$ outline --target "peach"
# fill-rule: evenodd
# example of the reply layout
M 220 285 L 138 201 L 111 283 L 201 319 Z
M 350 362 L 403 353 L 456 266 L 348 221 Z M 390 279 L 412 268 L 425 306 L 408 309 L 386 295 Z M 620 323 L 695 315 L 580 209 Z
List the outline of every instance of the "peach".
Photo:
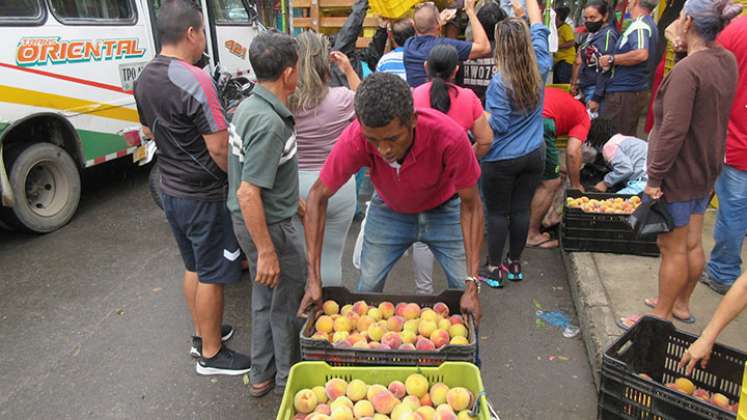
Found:
M 351 348 L 358 349 L 370 349 L 370 347 L 366 340 L 361 340 L 356 342 L 351 346 Z
M 370 401 L 365 400 L 361 400 L 356 402 L 353 409 L 353 413 L 356 418 L 371 417 L 374 415 L 374 408 Z
M 402 400 L 402 404 L 409 406 L 413 411 L 420 407 L 420 400 L 417 396 L 409 395 Z M 424 394 L 427 395 L 429 394 Z
M 380 384 L 369 385 L 366 397 L 367 400 L 372 401 L 374 396 L 379 392 L 384 391 L 388 390 L 387 389 L 386 387 Z
M 354 408 L 354 403 L 346 396 L 340 396 L 331 403 L 330 407 L 333 412 L 335 408 L 340 406 L 344 406 L 352 410 L 353 406 Z
M 330 419 L 329 415 L 321 413 L 313 413 L 307 416 L 306 416 L 304 420 L 328 420 Z
M 347 386 L 346 394 L 349 399 L 354 402 L 360 401 L 366 397 L 368 389 L 368 386 L 361 380 L 357 379 L 353 379 Z
M 374 319 L 367 315 L 366 315 L 359 317 L 359 318 L 356 323 L 356 329 L 359 331 L 367 331 L 367 330 L 371 324 L 372 325 L 376 321 Z
M 334 320 L 330 316 L 326 315 L 322 315 L 317 319 L 315 323 L 315 327 L 316 331 L 323 333 L 329 333 L 333 331 L 334 324 Z
M 331 415 L 331 409 L 329 405 L 325 403 L 321 404 L 318 404 L 316 408 L 313 413 L 319 414 L 323 414 L 327 416 Z M 325 400 L 326 398 L 326 393 L 325 395 Z
M 399 350 L 406 351 L 415 351 L 416 349 L 416 347 L 411 343 L 404 343 L 400 345 Z
M 347 388 L 347 382 L 339 378 L 334 378 L 325 383 L 325 389 L 327 396 L 330 401 L 335 401 L 336 399 L 345 395 Z
M 328 334 L 321 332 L 317 332 L 309 338 L 313 339 L 311 340 L 329 341 L 329 337 Z
M 438 329 L 433 331 L 430 337 L 431 340 L 434 344 L 436 348 L 440 348 L 449 343 L 450 337 L 449 339 L 449 334 L 446 330 Z
M 384 302 L 383 302 L 378 305 L 378 309 L 384 319 L 388 319 L 392 317 L 394 315 L 395 311 L 395 306 L 390 302 L 386 301 Z
M 739 406 L 739 401 L 738 401 L 731 405 L 730 405 L 728 410 L 733 413 L 736 414 L 738 414 Z
M 372 420 L 390 420 L 389 416 L 382 414 L 376 413 L 378 414 L 375 414 Z
M 344 331 L 348 332 L 351 331 L 353 324 L 351 320 L 347 317 L 338 317 L 334 322 L 334 331 L 338 332 L 340 331 Z
M 438 382 L 432 385 L 429 393 L 431 401 L 434 406 L 438 406 L 447 402 L 447 398 L 446 397 L 449 390 L 449 387 L 443 383 Z
M 381 339 L 381 343 L 387 345 L 391 348 L 398 348 L 402 343 L 402 339 L 399 333 L 390 331 L 384 334 Z
M 421 351 L 434 351 L 436 347 L 433 342 L 429 339 L 421 337 L 416 342 L 416 350 Z
M 352 308 L 353 312 L 355 312 L 359 315 L 363 315 L 367 313 L 369 309 L 368 304 L 365 302 L 361 300 L 354 303 Z
M 421 320 L 418 327 L 418 333 L 426 337 L 430 337 L 433 332 L 437 329 L 437 324 L 435 321 L 425 320 Z
M 353 345 L 350 340 L 346 339 L 342 339 L 344 340 L 340 340 L 333 343 L 333 347 L 343 349 L 347 349 L 352 348 Z
M 421 321 L 432 321 L 437 322 L 439 318 L 438 314 L 433 310 L 429 308 L 427 308 L 422 311 L 420 315 Z
M 729 409 L 730 403 L 727 397 L 724 395 L 720 393 L 714 393 L 711 397 L 710 401 L 715 405 L 720 408 L 727 410 Z
M 355 326 L 360 318 L 360 315 L 357 313 L 353 311 L 349 312 L 344 316 L 347 318 L 351 321 L 352 326 Z
M 442 302 L 438 302 L 433 306 L 433 310 L 440 315 L 445 318 L 449 317 L 449 313 L 450 311 L 448 305 Z
M 408 395 L 413 395 L 419 398 L 426 394 L 428 392 L 429 386 L 428 380 L 421 374 L 416 373 L 408 376 L 405 382 L 405 385 Z
M 368 348 L 374 350 L 381 350 L 382 348 L 381 343 L 376 341 L 370 341 L 372 342 L 368 342 Z
M 400 381 L 393 381 L 389 384 L 388 388 L 389 392 L 390 392 L 398 399 L 402 399 L 405 395 L 406 397 L 406 388 L 404 383 Z
M 454 337 L 459 336 L 466 337 L 468 336 L 468 332 L 466 327 L 462 324 L 455 324 L 450 326 L 448 330 L 449 336 L 453 338 Z
M 422 420 L 422 417 L 418 414 L 414 412 L 410 411 L 411 412 L 406 412 L 402 414 L 399 418 L 399 420 Z
M 332 343 L 335 343 L 339 341 L 345 340 L 350 336 L 349 332 L 345 331 L 338 331 L 340 332 L 335 332 L 332 337 Z
M 455 324 L 465 324 L 464 319 L 462 316 L 463 315 L 456 314 L 455 315 L 451 315 L 449 318 L 449 320 L 452 325 Z
M 414 319 L 412 320 L 406 320 L 403 327 L 403 331 L 409 331 L 417 334 L 420 321 L 419 319 Z
M 384 390 L 375 394 L 371 401 L 373 405 L 376 412 L 380 414 L 390 414 L 396 405 L 401 402 L 388 390 Z
M 457 416 L 457 420 L 473 420 L 477 418 L 472 416 L 471 416 L 469 410 L 463 410 L 459 412 Z
M 326 404 L 328 400 L 328 398 L 324 387 L 320 386 L 316 386 L 311 389 L 314 394 L 316 395 L 319 405 Z M 317 411 L 319 410 L 314 410 Z
M 322 309 L 323 307 L 323 312 L 327 315 L 333 315 L 338 313 L 339 311 L 339 307 L 338 303 L 332 300 L 328 300 L 323 303 Z
M 433 420 L 435 416 L 436 413 L 434 408 L 430 406 L 422 405 L 416 411 L 416 413 L 420 414 L 423 420 Z
M 345 406 L 339 406 L 331 410 L 330 420 L 353 420 L 354 418 L 353 413 L 351 409 Z
M 436 409 L 436 413 L 433 420 L 457 420 L 456 415 L 453 410 L 450 406 L 446 404 L 441 404 Z
M 378 348 L 381 350 L 390 350 L 393 348 L 386 344 L 380 344 L 382 345 Z
M 414 303 L 408 303 L 403 310 L 402 316 L 406 319 L 409 320 L 414 319 L 419 317 L 421 312 L 421 309 L 419 305 Z
M 427 393 L 422 397 L 420 399 L 420 405 L 423 406 L 428 406 L 432 407 L 433 405 L 431 398 L 429 393 Z
M 467 345 L 469 344 L 469 340 L 467 338 L 460 336 L 456 336 L 450 340 L 450 344 L 455 345 Z
M 407 304 L 403 302 L 399 302 L 395 307 L 395 315 L 396 315 L 404 317 L 403 312 Z
M 349 304 L 345 304 L 340 311 L 340 313 L 343 317 L 344 316 L 351 312 L 353 307 L 353 305 Z
M 306 414 L 312 412 L 317 407 L 318 401 L 316 394 L 312 390 L 308 389 L 302 389 L 295 394 L 294 399 L 294 407 L 297 412 Z
M 347 339 L 353 344 L 357 343 L 361 341 L 367 342 L 367 337 L 365 337 L 359 333 L 358 332 L 354 332 L 350 334 L 349 335 Z
M 710 401 L 711 397 L 710 393 L 706 390 L 699 388 L 697 388 L 693 393 L 693 397 L 700 399 L 704 401 Z
M 451 324 L 449 320 L 447 319 L 440 319 L 437 324 L 439 329 L 443 329 L 448 331 L 451 326 Z
M 695 389 L 695 385 L 689 379 L 681 377 L 675 380 L 675 383 L 681 391 L 689 395 L 692 395 Z
M 672 390 L 679 391 L 677 392 L 681 391 L 677 384 L 675 383 L 668 383 L 664 385 L 666 386 L 665 387 Z
M 414 332 L 408 331 L 406 330 L 401 333 L 400 332 L 400 336 L 402 343 L 406 343 L 413 344 L 416 342 L 416 336 Z
M 381 320 L 383 318 L 381 313 L 378 308 L 374 307 L 373 307 L 368 310 L 367 315 L 377 321 Z
M 471 400 L 471 396 L 469 392 L 466 388 L 460 387 L 456 387 L 450 389 L 447 393 L 446 397 L 448 405 L 455 411 L 458 412 L 464 410 L 468 408 Z
M 392 420 L 403 420 L 406 413 L 407 414 L 411 414 L 414 410 L 404 403 L 398 403 L 393 409 L 390 416 Z
M 381 341 L 381 340 L 383 336 L 386 332 L 386 330 L 379 325 L 377 324 L 373 324 L 367 329 L 369 339 L 372 341 Z
M 400 332 L 402 331 L 404 326 L 405 320 L 403 317 L 397 316 L 393 316 L 387 319 L 387 328 L 389 331 Z

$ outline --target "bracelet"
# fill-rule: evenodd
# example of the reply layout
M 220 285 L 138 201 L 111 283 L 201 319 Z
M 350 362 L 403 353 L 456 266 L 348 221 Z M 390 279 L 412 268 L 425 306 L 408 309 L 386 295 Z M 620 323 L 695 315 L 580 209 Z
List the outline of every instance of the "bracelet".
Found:
M 469 276 L 464 280 L 465 282 L 465 284 L 471 282 L 475 284 L 477 288 L 478 293 L 480 292 L 481 284 L 480 280 L 478 278 Z

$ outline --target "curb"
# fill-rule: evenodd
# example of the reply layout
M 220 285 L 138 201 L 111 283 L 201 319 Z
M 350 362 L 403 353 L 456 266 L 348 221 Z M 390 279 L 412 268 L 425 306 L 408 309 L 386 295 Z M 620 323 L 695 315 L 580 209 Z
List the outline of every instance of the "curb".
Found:
M 605 289 L 602 283 L 596 261 L 592 253 L 584 252 L 567 252 L 561 251 L 564 265 L 566 269 L 569 284 L 587 353 L 592 370 L 595 386 L 599 389 L 599 376 L 604 352 L 622 333 L 615 323 L 615 316 Z

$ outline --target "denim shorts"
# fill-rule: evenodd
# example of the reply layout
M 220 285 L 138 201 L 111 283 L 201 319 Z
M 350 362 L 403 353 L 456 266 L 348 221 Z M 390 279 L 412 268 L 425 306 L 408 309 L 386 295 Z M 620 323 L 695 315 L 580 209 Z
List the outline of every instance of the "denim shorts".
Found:
M 708 196 L 704 198 L 677 202 L 666 203 L 669 212 L 673 219 L 675 227 L 682 227 L 689 224 L 691 215 L 703 215 L 710 202 L 710 197 Z

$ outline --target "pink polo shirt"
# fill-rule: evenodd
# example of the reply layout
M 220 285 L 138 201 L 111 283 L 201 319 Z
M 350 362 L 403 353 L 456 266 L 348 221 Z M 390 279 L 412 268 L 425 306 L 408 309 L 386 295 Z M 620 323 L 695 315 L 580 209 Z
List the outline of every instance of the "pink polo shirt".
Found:
M 455 85 L 451 85 L 448 91 L 451 102 L 451 106 L 447 115 L 453 119 L 466 130 L 471 129 L 476 121 L 483 116 L 484 110 L 479 98 L 471 89 L 463 88 Z M 432 81 L 419 86 L 413 90 L 413 101 L 416 109 L 420 109 L 427 108 L 432 109 L 430 102 L 430 93 Z
M 417 121 L 414 143 L 399 169 L 393 168 L 363 136 L 357 119 L 343 132 L 333 148 L 322 169 L 320 179 L 329 190 L 336 191 L 362 167 L 368 167 L 373 185 L 381 198 L 389 208 L 399 213 L 414 214 L 430 210 L 442 204 L 460 190 L 475 186 L 480 175 L 480 168 L 464 129 L 444 114 L 430 109 L 417 110 Z

